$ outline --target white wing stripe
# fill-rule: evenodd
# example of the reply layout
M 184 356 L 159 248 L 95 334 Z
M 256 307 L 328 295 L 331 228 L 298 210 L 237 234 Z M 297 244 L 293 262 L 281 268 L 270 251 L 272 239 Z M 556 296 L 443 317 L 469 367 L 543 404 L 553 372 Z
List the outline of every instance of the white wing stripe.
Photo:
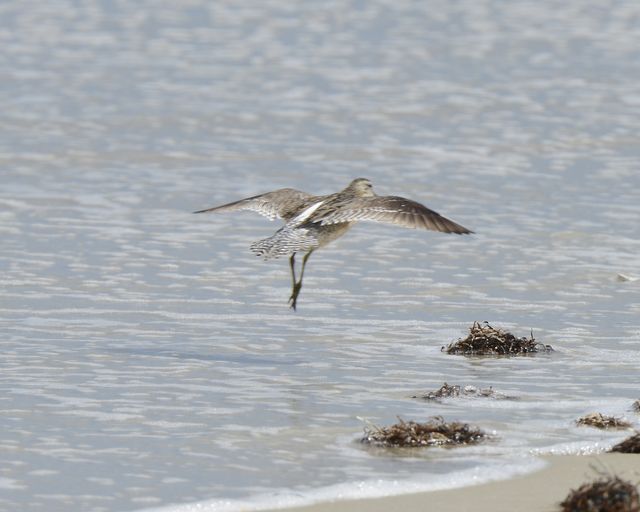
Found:
M 298 225 L 302 223 L 310 217 L 325 201 L 324 200 L 313 204 L 304 210 L 299 214 L 290 222 L 294 225 Z

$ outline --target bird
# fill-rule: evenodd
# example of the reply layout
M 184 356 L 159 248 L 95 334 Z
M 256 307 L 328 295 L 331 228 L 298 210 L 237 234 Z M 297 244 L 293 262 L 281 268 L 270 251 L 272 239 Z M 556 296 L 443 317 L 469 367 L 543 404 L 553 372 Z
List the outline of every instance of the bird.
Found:
M 371 181 L 365 178 L 356 178 L 342 191 L 333 194 L 317 196 L 291 188 L 284 188 L 221 205 L 199 210 L 192 213 L 227 212 L 245 210 L 254 211 L 272 220 L 279 219 L 284 220 L 284 225 L 271 236 L 253 243 L 249 248 L 257 255 L 269 259 L 288 256 L 292 283 L 292 292 L 288 302 L 295 312 L 307 261 L 313 252 L 342 236 L 358 221 L 371 221 L 391 224 L 407 228 L 422 229 L 457 234 L 472 234 L 472 231 L 415 201 L 397 196 L 380 196 L 374 193 Z M 299 253 L 304 253 L 298 279 L 296 279 L 295 256 Z

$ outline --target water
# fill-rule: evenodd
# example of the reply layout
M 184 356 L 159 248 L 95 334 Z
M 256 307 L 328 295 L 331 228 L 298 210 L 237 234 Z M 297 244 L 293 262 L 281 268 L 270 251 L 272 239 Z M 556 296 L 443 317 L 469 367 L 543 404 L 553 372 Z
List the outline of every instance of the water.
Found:
M 32 511 L 123 511 L 200 502 L 211 511 L 299 503 L 339 496 L 375 495 L 456 486 L 533 470 L 537 454 L 599 452 L 626 435 L 574 427 L 575 418 L 596 410 L 638 421 L 629 408 L 638 395 L 640 282 L 618 282 L 617 273 L 640 276 L 638 217 L 640 102 L 640 5 L 631 1 L 298 2 L 270 1 L 235 2 L 195 0 L 176 3 L 54 0 L 47 2 L 5 2 L 0 8 L 0 161 L 0 326 L 3 354 L 0 364 L 0 509 Z M 369 224 L 357 225 L 346 237 L 310 258 L 297 314 L 286 308 L 290 287 L 287 261 L 260 262 L 247 250 L 251 242 L 271 234 L 278 226 L 252 214 L 192 216 L 191 211 L 285 186 L 320 194 L 337 191 L 358 175 L 372 179 L 376 192 L 415 198 L 478 233 L 470 238 Z M 401 418 L 422 420 L 434 415 L 473 423 L 495 436 L 491 444 L 470 448 L 399 453 L 366 449 L 357 443 L 366 421 L 385 426 Z M 552 345 L 554 354 L 520 358 L 474 359 L 443 355 L 439 347 L 462 336 L 474 320 L 485 320 Z M 443 383 L 494 387 L 518 400 L 463 399 L 428 404 L 409 397 L 438 388 Z

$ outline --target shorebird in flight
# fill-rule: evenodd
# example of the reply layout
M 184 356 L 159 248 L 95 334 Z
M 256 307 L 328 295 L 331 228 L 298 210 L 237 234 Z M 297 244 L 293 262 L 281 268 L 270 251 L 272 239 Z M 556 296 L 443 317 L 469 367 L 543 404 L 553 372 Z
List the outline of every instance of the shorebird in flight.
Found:
M 277 218 L 284 220 L 284 226 L 270 237 L 253 243 L 250 247 L 254 253 L 267 259 L 288 256 L 292 280 L 292 292 L 289 299 L 290 307 L 295 310 L 307 261 L 313 252 L 345 234 L 355 222 L 363 220 L 387 223 L 409 228 L 425 229 L 447 233 L 468 234 L 473 232 L 417 202 L 399 196 L 379 196 L 374 193 L 371 182 L 364 178 L 356 178 L 343 191 L 323 196 L 315 196 L 295 189 L 284 188 L 223 205 L 193 212 L 197 213 L 248 210 L 254 211 L 273 220 Z M 295 255 L 304 252 L 298 281 L 296 280 Z

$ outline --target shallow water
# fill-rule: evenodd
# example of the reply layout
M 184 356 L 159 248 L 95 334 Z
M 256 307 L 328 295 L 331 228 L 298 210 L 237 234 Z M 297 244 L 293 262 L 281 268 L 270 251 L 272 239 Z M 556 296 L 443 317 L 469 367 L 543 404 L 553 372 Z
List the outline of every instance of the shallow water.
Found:
M 618 282 L 617 273 L 640 277 L 638 216 L 640 104 L 640 5 L 635 2 L 499 2 L 495 0 L 452 2 L 211 2 L 192 0 L 169 7 L 153 1 L 55 1 L 7 3 L 0 7 L 0 120 L 0 269 L 1 388 L 0 509 L 10 511 L 128 510 L 200 502 L 211 511 L 304 502 L 340 496 L 371 495 L 461 485 L 533 469 L 536 453 L 599 452 L 626 435 L 574 427 L 576 417 L 596 410 L 638 421 L 629 408 L 638 396 L 640 281 Z M 288 311 L 289 279 L 286 261 L 261 262 L 247 250 L 251 242 L 271 234 L 278 226 L 252 214 L 193 216 L 190 211 L 288 185 L 319 194 L 337 191 L 358 175 L 370 178 L 377 192 L 415 198 L 478 233 L 468 238 L 369 224 L 357 225 L 346 237 L 311 257 L 297 313 Z M 401 418 L 419 420 L 434 415 L 474 423 L 495 436 L 491 444 L 455 450 L 431 449 L 409 454 L 367 449 L 356 443 L 367 421 L 384 426 Z M 463 335 L 474 320 L 484 320 L 554 346 L 553 354 L 518 358 L 469 358 L 444 355 L 439 348 Z M 409 397 L 438 388 L 443 383 L 492 387 L 518 400 L 461 399 L 429 404 Z

